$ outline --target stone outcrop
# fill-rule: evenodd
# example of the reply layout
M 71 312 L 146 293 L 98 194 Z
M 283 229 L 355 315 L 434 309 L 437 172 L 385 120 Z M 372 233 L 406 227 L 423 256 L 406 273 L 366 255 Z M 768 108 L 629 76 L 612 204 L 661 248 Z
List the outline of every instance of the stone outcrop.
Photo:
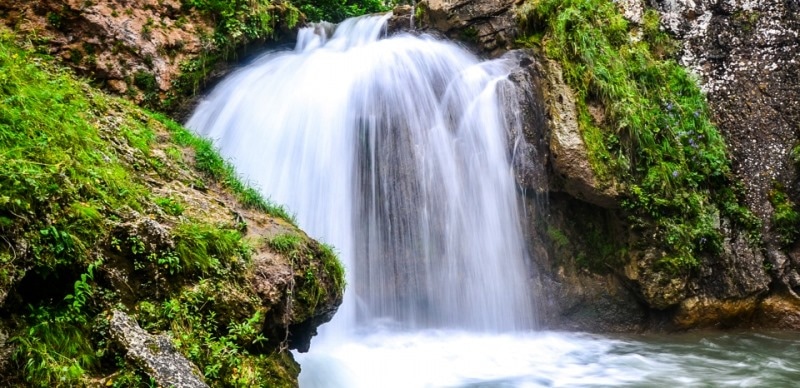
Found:
M 37 325 L 35 318 L 27 319 L 31 306 L 69 316 L 70 324 L 81 328 L 75 342 L 83 341 L 103 364 L 122 353 L 110 345 L 113 340 L 124 348 L 129 363 L 108 362 L 109 367 L 85 369 L 76 377 L 74 372 L 68 385 L 100 381 L 111 384 L 137 370 L 145 371 L 161 386 L 204 386 L 178 351 L 205 369 L 196 352 L 193 359 L 187 347 L 203 348 L 232 346 L 237 358 L 259 372 L 253 378 L 265 379 L 268 386 L 296 386 L 299 369 L 288 349 L 307 350 L 317 326 L 329 321 L 343 299 L 344 275 L 334 256 L 251 192 L 249 205 L 232 185 L 235 175 L 224 179 L 200 168 L 200 159 L 223 165 L 224 161 L 210 148 L 197 148 L 199 143 L 188 131 L 162 117 L 143 112 L 131 104 L 76 82 L 63 84 L 75 95 L 90 94 L 82 107 L 92 112 L 80 116 L 79 129 L 92 137 L 86 142 L 102 157 L 97 180 L 81 181 L 84 165 L 77 165 L 75 175 L 56 174 L 63 182 L 57 189 L 77 196 L 66 203 L 90 202 L 91 186 L 115 187 L 101 203 L 87 211 L 92 223 L 60 213 L 62 206 L 45 207 L 64 198 L 42 198 L 46 205 L 34 204 L 31 211 L 15 217 L 12 227 L 3 226 L 1 257 L 13 259 L 2 270 L 15 274 L 0 283 L 0 331 L 13 330 L 10 335 L 37 341 L 26 325 Z M 77 240 L 81 248 L 68 251 L 58 265 L 41 258 L 50 241 L 30 240 L 65 224 L 47 225 L 57 220 L 82 227 L 80 240 L 63 232 L 55 243 L 63 247 Z M 0 344 L 0 381 L 9 386 L 21 385 L 24 371 L 3 359 L 9 348 Z M 293 251 L 278 251 L 269 242 L 278 235 L 292 236 Z M 247 327 L 249 332 L 225 339 L 234 327 Z M 63 375 L 71 366 L 58 367 L 42 364 Z M 167 303 L 180 308 L 165 313 Z M 102 174 L 111 169 L 117 181 Z M 34 79 L 46 83 L 49 73 Z M 62 310 L 65 305 L 76 306 L 65 314 Z M 130 186 L 119 187 L 119 180 L 130 182 Z M 12 353 L 22 345 L 12 341 Z M 215 379 L 234 378 L 232 372 Z M 139 327 L 122 310 L 139 321 Z M 36 111 L 37 118 L 48 112 Z M 200 339 L 198 332 L 208 333 Z
M 563 80 L 562 71 L 558 62 L 547 60 L 543 63 L 546 85 L 543 91 L 543 97 L 548 110 L 548 125 L 550 132 L 549 141 L 550 157 L 556 180 L 560 181 L 562 189 L 574 197 L 599 206 L 611 208 L 618 206 L 618 194 L 613 183 L 598 180 L 589 162 L 588 151 L 578 126 L 577 113 L 573 93 Z
M 798 202 L 797 166 L 788 155 L 798 143 L 798 90 L 798 3 L 794 1 L 660 1 L 620 0 L 615 2 L 632 25 L 643 23 L 645 8 L 654 7 L 662 14 L 662 26 L 680 43 L 679 62 L 698 75 L 701 87 L 708 95 L 712 117 L 727 141 L 738 180 L 745 184 L 746 203 L 763 222 L 762 242 L 755 242 L 725 218 L 716 222 L 723 236 L 721 253 L 703 258 L 699 269 L 690 276 L 673 276 L 655 269 L 666 253 L 649 246 L 648 238 L 629 231 L 619 207 L 624 189 L 611 182 L 599 182 L 589 164 L 587 151 L 579 131 L 572 93 L 560 77 L 559 66 L 537 51 L 517 52 L 509 56 L 517 66 L 509 78 L 527 91 L 517 96 L 522 114 L 528 161 L 543 166 L 538 170 L 515 160 L 519 184 L 526 191 L 531 245 L 534 249 L 540 278 L 535 288 L 548 296 L 542 306 L 547 312 L 547 325 L 588 330 L 623 331 L 663 328 L 679 329 L 710 326 L 755 325 L 798 329 L 795 298 L 800 281 L 797 273 L 799 248 L 780 246 L 772 226 L 773 208 L 768 196 L 775 187 L 785 188 L 791 201 Z M 466 43 L 487 56 L 500 56 L 519 33 L 513 23 L 514 3 L 499 1 L 455 2 L 430 1 L 396 11 L 393 28 L 407 29 L 412 25 L 419 30 L 441 34 Z M 587 264 L 586 255 L 601 256 L 608 265 L 597 269 Z M 622 246 L 631 247 L 620 257 L 610 254 Z
M 140 327 L 135 320 L 123 312 L 118 310 L 113 312 L 109 324 L 109 329 L 112 340 L 124 349 L 126 357 L 137 365 L 159 386 L 164 387 L 187 388 L 196 388 L 209 387 L 202 379 L 199 370 L 184 357 L 173 347 L 169 338 L 163 335 L 155 336 L 149 334 Z
M 88 2 L 80 0 L 44 1 L 9 0 L 0 4 L 4 22 L 19 31 L 35 38 L 33 44 L 42 44 L 49 53 L 61 59 L 83 74 L 88 75 L 106 84 L 109 89 L 120 94 L 128 93 L 139 99 L 138 93 L 166 93 L 181 72 L 180 65 L 210 50 L 209 43 L 203 37 L 213 34 L 214 26 L 195 12 L 189 13 L 182 9 L 180 0 L 129 0 L 125 1 L 103 0 Z
M 493 58 L 499 56 L 513 48 L 517 30 L 517 24 L 512 9 L 516 0 L 487 0 L 483 1 L 463 0 L 424 0 L 417 3 L 414 8 L 403 6 L 395 9 L 393 18 L 390 22 L 389 30 L 407 29 L 430 32 L 434 32 L 470 45 Z
M 795 204 L 800 203 L 800 183 L 796 164 L 789 155 L 800 139 L 800 17 L 800 2 L 793 0 L 748 1 L 742 0 L 706 1 L 663 0 L 653 2 L 662 15 L 662 26 L 682 42 L 678 61 L 698 75 L 701 86 L 707 94 L 714 120 L 729 145 L 735 171 L 744 186 L 747 204 L 762 221 L 765 252 L 775 280 L 792 294 L 800 292 L 800 260 L 795 249 L 781 249 L 773 223 L 774 209 L 770 201 L 770 192 L 777 188 L 785 189 Z

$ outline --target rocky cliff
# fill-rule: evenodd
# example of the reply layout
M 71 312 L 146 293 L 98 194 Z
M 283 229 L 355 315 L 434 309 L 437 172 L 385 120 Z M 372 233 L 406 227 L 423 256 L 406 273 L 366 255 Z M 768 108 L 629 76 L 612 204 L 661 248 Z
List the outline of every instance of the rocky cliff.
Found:
M 96 85 L 116 94 L 123 95 L 145 106 L 171 112 L 182 112 L 187 98 L 215 80 L 248 51 L 269 41 L 274 42 L 292 36 L 298 23 L 303 21 L 305 16 L 289 2 L 250 1 L 110 0 L 88 1 L 76 0 L 32 1 L 12 0 L 0 3 L 0 20 L 23 36 L 39 49 L 59 59 L 82 75 L 90 77 Z
M 517 67 L 512 76 L 524 92 L 528 158 L 544 165 L 544 173 L 520 171 L 520 185 L 529 196 L 530 234 L 541 279 L 535 287 L 543 296 L 547 326 L 616 331 L 742 326 L 800 328 L 800 305 L 797 298 L 798 210 L 798 80 L 798 42 L 797 1 L 748 2 L 744 1 L 561 1 L 535 0 L 524 2 L 496 1 L 420 2 L 415 9 L 398 9 L 396 26 L 441 34 L 462 41 L 489 56 L 499 56 L 513 48 L 530 47 L 511 56 Z M 687 77 L 675 62 L 689 70 Z

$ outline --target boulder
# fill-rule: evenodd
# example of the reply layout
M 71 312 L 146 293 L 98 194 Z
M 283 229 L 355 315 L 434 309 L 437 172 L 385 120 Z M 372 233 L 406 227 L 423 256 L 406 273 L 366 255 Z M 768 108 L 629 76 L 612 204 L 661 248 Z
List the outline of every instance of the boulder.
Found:
M 137 324 L 135 320 L 122 311 L 114 310 L 109 323 L 109 329 L 111 337 L 125 352 L 126 357 L 148 375 L 160 387 L 192 388 L 209 387 L 202 379 L 198 368 L 181 355 L 172 345 L 169 338 L 163 335 L 157 336 L 148 334 Z

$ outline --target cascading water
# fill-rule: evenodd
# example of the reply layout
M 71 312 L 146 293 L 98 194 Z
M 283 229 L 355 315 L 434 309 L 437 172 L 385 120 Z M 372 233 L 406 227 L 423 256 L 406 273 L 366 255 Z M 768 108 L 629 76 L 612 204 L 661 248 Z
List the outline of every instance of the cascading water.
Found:
M 348 270 L 350 312 L 359 324 L 382 318 L 407 328 L 443 327 L 494 330 L 530 328 L 533 322 L 526 264 L 526 254 L 509 155 L 508 124 L 498 95 L 508 83 L 502 61 L 482 62 L 458 46 L 428 38 L 403 35 L 381 40 L 386 16 L 346 20 L 328 40 L 323 29 L 302 29 L 295 51 L 267 54 L 220 85 L 190 120 L 188 126 L 213 139 L 247 177 L 278 202 L 297 212 L 299 224 L 312 235 L 337 246 Z
M 779 337 L 753 337 L 742 347 L 728 337 L 690 339 L 688 344 L 616 340 L 591 335 L 524 331 L 534 327 L 533 299 L 529 293 L 527 259 L 510 160 L 509 136 L 516 136 L 512 106 L 503 106 L 501 96 L 511 88 L 503 60 L 482 62 L 458 46 L 423 36 L 402 35 L 384 38 L 386 16 L 347 20 L 328 39 L 329 24 L 300 30 L 296 50 L 268 53 L 220 84 L 190 119 L 187 126 L 214 140 L 242 174 L 274 200 L 296 212 L 299 225 L 311 235 L 337 247 L 349 273 L 345 301 L 331 324 L 323 326 L 308 355 L 297 355 L 303 369 L 299 382 L 305 387 L 492 387 L 732 384 L 773 385 L 793 380 L 800 371 L 791 364 L 800 361 L 800 352 L 771 356 L 779 351 L 752 355 L 753 342 L 770 349 L 789 349 L 795 341 Z

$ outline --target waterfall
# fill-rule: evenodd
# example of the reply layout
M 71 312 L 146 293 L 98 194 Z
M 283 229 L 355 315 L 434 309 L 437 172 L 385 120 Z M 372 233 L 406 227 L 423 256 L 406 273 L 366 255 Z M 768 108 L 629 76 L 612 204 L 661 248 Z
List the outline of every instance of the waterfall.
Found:
M 487 331 L 505 331 L 531 328 L 534 322 L 530 293 L 528 259 L 511 162 L 512 137 L 520 134 L 507 113 L 516 109 L 502 104 L 502 96 L 512 88 L 504 60 L 482 61 L 459 46 L 430 37 L 405 34 L 386 37 L 386 15 L 350 19 L 335 28 L 319 25 L 301 30 L 295 50 L 267 53 L 225 79 L 201 104 L 186 125 L 212 140 L 237 169 L 266 195 L 295 212 L 300 227 L 316 238 L 335 245 L 346 267 L 349 286 L 335 325 L 351 329 L 381 322 L 404 329 L 442 328 Z
M 295 50 L 267 53 L 227 78 L 202 102 L 187 126 L 213 140 L 246 178 L 277 202 L 296 212 L 298 224 L 312 236 L 336 246 L 346 267 L 349 284 L 344 303 L 330 324 L 323 326 L 309 353 L 295 355 L 302 366 L 300 386 L 330 388 L 495 387 L 725 385 L 790 386 L 798 380 L 797 337 L 754 334 L 741 341 L 741 335 L 694 333 L 677 341 L 658 337 L 614 338 L 586 334 L 527 330 L 535 325 L 526 249 L 511 160 L 520 139 L 519 116 L 505 60 L 481 61 L 457 45 L 425 36 L 398 35 L 385 37 L 385 16 L 351 19 L 336 27 L 326 24 L 300 30 Z

